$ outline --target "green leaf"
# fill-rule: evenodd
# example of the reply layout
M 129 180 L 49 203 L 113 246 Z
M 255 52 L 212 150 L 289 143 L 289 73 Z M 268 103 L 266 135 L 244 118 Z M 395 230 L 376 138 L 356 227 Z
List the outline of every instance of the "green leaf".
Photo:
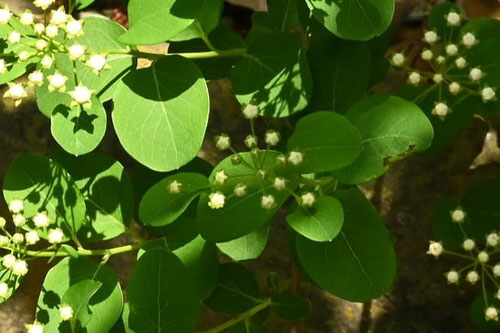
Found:
M 296 296 L 288 292 L 282 292 L 284 293 L 277 294 L 272 297 L 272 309 L 277 313 L 279 317 L 285 320 L 289 320 L 293 321 L 302 319 L 308 316 L 311 310 L 311 305 L 309 300 Z
M 0 85 L 7 84 L 5 83 L 11 82 L 27 73 L 34 65 L 34 64 L 39 62 L 41 58 L 35 57 L 31 57 L 28 61 L 24 62 L 17 62 L 12 63 L 12 65 L 5 73 L 0 75 Z
M 89 308 L 90 300 L 102 286 L 102 282 L 91 279 L 84 279 L 70 286 L 64 294 L 62 298 L 62 305 L 69 305 L 73 311 L 73 319 L 79 324 L 79 328 L 84 328 L 90 320 L 92 315 Z
M 86 222 L 78 234 L 79 239 L 83 241 L 100 241 L 110 239 L 124 233 L 133 216 L 134 210 L 134 194 L 131 181 L 122 165 L 111 157 L 100 153 L 94 153 L 77 158 L 67 154 L 59 153 L 53 156 L 71 175 L 84 197 L 86 206 Z
M 412 103 L 395 96 L 373 95 L 358 102 L 349 110 L 346 116 L 359 130 L 362 136 L 363 150 L 354 162 L 344 168 L 333 173 L 335 178 L 344 183 L 355 184 L 366 182 L 383 174 L 389 167 L 389 163 L 401 159 L 414 152 L 423 151 L 430 146 L 433 136 L 433 129 L 431 123 L 419 107 Z
M 68 254 L 73 258 L 77 259 L 79 257 L 79 253 L 78 252 L 75 248 L 68 244 L 62 244 L 60 247 L 60 251 L 62 251 Z
M 361 136 L 359 132 L 344 116 L 331 112 L 316 112 L 302 118 L 297 122 L 295 130 L 293 134 L 288 141 L 288 147 L 289 151 L 297 151 L 304 154 L 304 161 L 294 169 L 302 173 L 309 173 L 327 171 L 338 169 L 347 165 L 353 162 L 359 154 L 361 150 Z
M 156 44 L 167 41 L 192 24 L 194 20 L 192 9 L 198 6 L 197 1 L 191 0 L 186 1 L 166 0 L 159 1 L 157 0 L 130 0 L 128 6 L 130 30 L 120 37 L 119 41 L 126 44 L 137 45 L 145 45 Z
M 264 250 L 267 243 L 268 239 L 269 226 L 265 225 L 257 230 L 239 238 L 226 242 L 216 244 L 220 251 L 235 261 L 242 261 L 246 260 L 257 259 L 261 255 Z
M 76 9 L 81 10 L 89 6 L 94 2 L 97 0 L 74 0 L 73 2 L 75 6 Z
M 6 172 L 3 184 L 3 192 L 6 203 L 16 199 L 22 199 L 24 202 L 24 210 L 23 215 L 28 219 L 40 212 L 46 211 L 49 218 L 52 223 L 63 228 L 67 233 L 69 228 L 74 232 L 78 231 L 85 221 L 85 205 L 83 196 L 69 174 L 60 165 L 49 159 L 44 157 L 32 154 L 24 154 L 17 158 L 9 167 Z M 34 227 L 29 224 L 28 227 Z
M 259 286 L 253 275 L 247 271 L 244 267 L 238 264 L 231 263 L 221 264 L 218 283 L 215 289 L 208 299 L 204 303 L 217 312 L 232 314 L 238 314 L 248 310 L 258 304 L 259 300 Z
M 99 99 L 94 96 L 91 100 L 92 105 L 89 109 L 81 106 L 70 106 L 59 104 L 53 111 L 51 117 L 51 131 L 54 138 L 63 149 L 76 156 L 80 156 L 88 153 L 94 150 L 101 142 L 106 132 L 107 118 L 106 112 Z
M 343 39 L 360 40 L 367 40 L 380 35 L 389 27 L 394 13 L 395 5 L 395 0 L 364 0 L 342 1 L 316 0 L 306 0 L 313 16 L 330 31 Z
M 309 239 L 318 242 L 323 242 L 330 241 L 336 237 L 340 231 L 343 223 L 344 215 L 342 206 L 338 200 L 332 197 L 326 196 L 321 196 L 316 201 L 313 207 L 308 208 L 297 204 L 292 211 L 287 215 L 286 219 L 289 226 L 293 228 L 296 232 Z
M 5 297 L 1 298 L 0 299 L 0 305 L 8 300 L 9 300 L 19 287 L 21 284 L 24 278 L 14 275 L 11 270 L 4 267 L 1 268 L 0 269 L 0 281 L 1 283 L 5 283 L 7 284 L 9 288 L 7 293 L 6 293 Z
M 191 14 L 195 21 L 189 25 L 189 26 L 171 39 L 172 41 L 179 40 L 187 40 L 197 38 L 204 38 L 209 33 L 213 31 L 219 23 L 221 16 L 224 2 L 221 0 L 199 0 L 191 4 Z
M 317 285 L 335 295 L 350 301 L 363 302 L 380 296 L 389 290 L 396 275 L 396 256 L 388 232 L 380 216 L 359 190 L 352 189 L 334 193 L 344 208 L 344 223 L 339 235 L 332 242 L 314 242 L 297 234 L 295 248 L 298 261 L 306 273 Z
M 152 67 L 131 72 L 124 77 L 115 94 L 115 107 L 112 115 L 116 132 L 121 143 L 127 152 L 142 164 L 156 171 L 169 171 L 180 167 L 195 157 L 201 147 L 207 125 L 209 110 L 209 98 L 206 83 L 197 67 L 190 61 L 182 57 L 172 56 L 157 61 Z
M 94 262 L 87 258 L 81 257 L 77 259 L 66 258 L 50 269 L 45 278 L 38 301 L 38 306 L 36 316 L 36 320 L 43 324 L 46 332 L 72 332 L 69 321 L 62 321 L 59 314 L 59 308 L 63 301 L 65 293 L 73 286 L 79 282 L 90 279 L 102 284 L 98 291 L 89 299 L 89 309 L 92 314 L 88 322 L 85 326 L 87 332 L 106 333 L 110 330 L 119 318 L 122 311 L 123 301 L 123 295 L 115 274 L 112 270 L 106 267 L 100 267 Z
M 268 34 L 261 34 L 251 42 L 247 52 L 240 61 L 236 63 L 231 73 L 231 79 L 238 101 L 243 104 L 251 104 L 259 107 L 261 115 L 269 117 L 287 117 L 302 110 L 307 106 L 312 87 L 312 79 L 307 60 L 301 48 L 300 35 L 288 33 L 270 33 Z
M 160 249 L 148 250 L 140 258 L 129 279 L 127 292 L 130 308 L 129 325 L 132 330 L 146 333 L 151 332 L 167 332 L 192 333 L 197 322 L 199 310 L 199 304 L 197 296 L 194 290 L 194 284 L 180 260 L 173 253 Z
M 154 185 L 144 196 L 141 201 L 139 212 L 140 219 L 145 225 L 157 227 L 166 225 L 173 222 L 186 210 L 190 203 L 204 191 L 210 188 L 210 184 L 205 176 L 194 173 L 177 173 L 166 178 Z M 173 193 L 169 187 L 178 183 L 180 184 L 179 193 Z
M 210 177 L 212 181 L 216 173 L 222 170 L 230 177 L 221 185 L 214 186 L 213 191 L 218 191 L 225 194 L 226 200 L 224 207 L 220 209 L 213 209 L 208 206 L 209 195 L 202 194 L 199 201 L 197 217 L 199 226 L 200 234 L 207 240 L 218 243 L 236 239 L 257 230 L 271 220 L 284 202 L 290 195 L 288 191 L 278 191 L 273 187 L 274 177 L 263 178 L 257 174 L 257 169 L 250 169 L 247 165 L 255 165 L 250 152 L 239 154 L 245 162 L 238 165 L 233 165 L 231 157 L 226 158 L 215 167 Z M 265 170 L 268 175 L 273 175 L 276 171 L 276 158 L 280 153 L 273 151 L 263 151 L 260 170 Z M 273 195 L 276 205 L 270 209 L 261 208 L 261 199 L 263 195 Z M 232 195 L 235 186 L 240 183 L 247 185 L 247 194 L 241 197 Z M 294 189 L 296 184 L 288 183 L 288 189 Z

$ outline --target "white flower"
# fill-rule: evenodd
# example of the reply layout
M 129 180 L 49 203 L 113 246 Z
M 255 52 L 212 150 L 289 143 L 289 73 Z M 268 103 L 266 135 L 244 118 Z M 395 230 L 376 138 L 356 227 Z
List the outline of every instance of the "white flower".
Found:
M 449 109 L 447 105 L 445 103 L 441 102 L 437 104 L 436 103 L 435 109 L 434 107 L 433 113 L 439 115 L 437 116 L 443 117 L 447 115 L 449 111 Z
M 0 246 L 6 246 L 10 244 L 10 241 L 8 237 L 1 235 L 0 236 Z
M 16 31 L 12 31 L 8 36 L 8 39 L 9 43 L 13 44 L 17 44 L 18 43 L 21 41 L 21 35 L 20 33 Z
M 43 83 L 43 79 L 44 77 L 42 72 L 40 71 L 35 71 L 31 73 L 30 73 L 28 77 L 30 83 L 31 83 L 36 86 L 41 86 Z
M 286 187 L 286 180 L 284 178 L 280 177 L 276 177 L 274 180 L 273 186 L 276 190 L 281 191 L 285 189 Z
M 466 215 L 464 211 L 462 209 L 458 208 L 457 208 L 451 212 L 451 218 L 453 222 L 458 223 L 462 223 L 464 220 Z
M 22 212 L 24 209 L 24 205 L 23 200 L 19 199 L 15 199 L 11 201 L 10 200 L 9 207 L 10 212 L 16 214 Z
M 393 65 L 398 66 L 396 67 L 401 67 L 405 62 L 405 58 L 403 54 L 401 53 L 397 53 L 393 55 L 392 60 Z
M 217 172 L 216 171 L 215 178 L 215 182 L 219 184 L 224 184 L 224 182 L 228 179 L 228 175 L 226 174 L 224 170 L 222 170 Z
M 41 63 L 42 67 L 46 69 L 50 69 L 53 66 L 54 60 L 51 56 L 47 55 L 46 55 L 42 58 Z
M 45 25 L 41 23 L 38 23 L 34 25 L 34 30 L 37 35 L 42 35 L 45 30 Z
M 427 43 L 431 44 L 435 43 L 438 39 L 438 35 L 433 31 L 426 31 L 424 35 L 424 39 Z
M 477 272 L 475 271 L 469 271 L 466 276 L 466 281 L 474 285 L 476 283 L 479 281 L 479 276 Z
M 269 130 L 271 131 L 267 131 L 265 135 L 265 141 L 267 145 L 272 146 L 276 146 L 280 141 L 280 137 L 279 133 L 273 130 Z
M 458 47 L 454 44 L 448 44 L 446 47 L 446 53 L 451 56 L 453 56 L 457 55 L 458 51 Z
M 259 113 L 259 107 L 254 105 L 249 104 L 244 107 L 243 112 L 244 117 L 248 119 L 253 119 L 257 117 Z
M 475 35 L 469 32 L 462 37 L 462 41 L 464 45 L 468 48 L 470 48 L 475 45 L 477 41 L 476 40 Z
M 72 38 L 79 35 L 83 34 L 82 22 L 71 18 L 70 19 L 66 25 L 66 27 L 65 29 L 68 35 L 68 37 Z
M 436 73 L 433 77 L 433 81 L 438 84 L 439 84 L 443 81 L 443 77 L 442 74 L 437 73 L 437 75 Z
M 25 236 L 27 244 L 32 245 L 36 244 L 40 239 L 38 233 L 35 231 L 28 231 Z
M 79 60 L 83 58 L 85 54 L 85 47 L 80 44 L 76 43 L 69 48 L 69 52 L 70 56 L 73 60 Z
M 45 27 L 45 32 L 48 38 L 54 38 L 58 36 L 59 32 L 59 27 L 55 25 L 49 25 Z
M 21 15 L 20 20 L 21 24 L 26 25 L 24 26 L 32 25 L 34 22 L 34 17 L 33 13 L 29 10 L 27 10 Z
M 421 54 L 422 59 L 426 61 L 430 61 L 433 57 L 433 53 L 432 51 L 427 49 L 428 50 L 424 50 Z
M 31 56 L 31 54 L 27 51 L 23 51 L 19 53 L 18 58 L 20 62 L 24 62 L 28 60 Z
M 241 183 L 236 185 L 233 191 L 236 196 L 240 197 L 246 195 L 247 191 L 247 186 Z
M 38 51 L 43 51 L 48 47 L 48 43 L 47 41 L 43 39 L 38 39 L 35 45 Z
M 5 218 L 1 217 L 0 218 L 0 228 L 4 228 L 6 224 L 6 222 Z
M 497 233 L 495 232 L 488 234 L 486 238 L 487 245 L 492 246 L 490 247 L 495 247 L 497 246 L 499 241 L 499 237 Z
M 22 260 L 18 259 L 20 260 L 16 260 L 12 268 L 12 270 L 13 274 L 19 276 L 23 276 L 27 274 L 28 272 L 28 266 L 26 262 L 27 261 Z
M 448 25 L 452 26 L 456 26 L 460 25 L 461 19 L 460 15 L 458 13 L 454 12 L 450 12 L 446 17 L 446 18 Z
M 452 95 L 456 95 L 457 94 L 461 91 L 461 87 L 459 83 L 455 82 L 452 82 L 449 86 L 449 90 Z
M 24 242 L 24 238 L 23 234 L 19 233 L 14 233 L 12 236 L 12 240 L 14 244 L 20 244 Z
M 300 152 L 292 151 L 289 153 L 288 160 L 291 164 L 292 164 L 296 166 L 303 162 L 303 154 Z
M 39 212 L 41 213 L 37 213 L 33 218 L 34 225 L 38 228 L 41 228 L 46 227 L 49 225 L 50 221 L 48 216 L 47 213 L 43 212 Z
M 26 92 L 24 87 L 20 84 L 10 84 L 10 87 L 4 95 L 4 98 L 10 98 L 15 101 L 16 101 L 16 107 L 21 102 L 24 97 L 27 97 L 27 92 Z
M 252 135 L 248 135 L 245 139 L 244 142 L 247 148 L 248 147 L 250 149 L 255 148 L 257 146 L 258 140 L 256 136 Z
M 71 306 L 67 305 L 63 305 L 59 310 L 59 314 L 62 320 L 65 321 L 70 319 L 73 318 L 73 310 Z
M 26 223 L 26 219 L 23 215 L 19 214 L 17 214 L 13 216 L 13 222 L 16 227 L 20 227 L 24 225 Z
M 305 207 L 311 207 L 314 205 L 315 201 L 315 195 L 309 191 L 301 196 L 301 205 Z
M 491 306 L 486 309 L 485 310 L 485 320 L 488 321 L 492 321 L 490 320 L 497 321 L 498 321 L 498 312 L 496 308 Z
M 3 9 L 0 9 L 0 24 L 7 24 L 9 21 L 12 15 L 12 14 L 9 9 L 5 8 L 1 8 Z
M 462 245 L 465 251 L 470 251 L 474 249 L 475 245 L 475 244 L 474 240 L 470 239 L 465 239 Z
M 56 1 L 54 0 L 35 0 L 34 3 L 35 6 L 40 8 L 44 10 L 46 9 Z
M 455 60 L 455 63 L 458 69 L 462 69 L 466 67 L 467 66 L 467 62 L 464 57 L 460 57 Z
M 215 139 L 217 149 L 222 150 L 222 151 L 230 148 L 231 146 L 231 141 L 230 137 L 226 134 L 222 134 L 218 136 Z
M 496 277 L 500 277 L 500 264 L 496 264 L 493 268 L 493 273 L 495 276 Z
M 29 325 L 26 325 L 27 333 L 44 333 L 44 326 L 41 324 L 37 322 L 34 323 Z M 43 1 L 41 0 L 36 0 L 39 1 Z M 45 1 L 47 0 L 43 0 Z
M 261 207 L 268 210 L 273 208 L 275 204 L 275 200 L 273 196 L 271 195 L 263 195 L 261 198 Z
M 9 289 L 7 283 L 3 282 L 1 283 L 0 284 L 0 298 L 4 298 L 8 295 Z
M 436 258 L 437 258 L 442 254 L 444 249 L 443 248 L 442 244 L 440 242 L 430 241 L 429 248 L 427 252 L 427 254 L 434 256 Z
M 92 95 L 94 92 L 93 90 L 89 90 L 86 86 L 81 85 L 77 85 L 79 86 L 76 86 L 74 91 L 68 93 L 71 95 L 71 96 L 74 102 L 78 105 L 90 104 L 91 102 Z
M 54 91 L 55 90 L 63 91 L 64 92 L 66 88 L 65 85 L 68 78 L 60 73 L 61 72 L 56 71 L 53 75 L 49 75 L 48 78 L 49 82 L 49 86 L 48 88 L 50 92 Z
M 421 75 L 417 72 L 412 72 L 409 76 L 408 81 L 410 84 L 417 85 L 420 83 L 421 79 Z
M 458 284 L 459 279 L 459 275 L 457 271 L 455 270 L 450 270 L 447 274 L 446 272 L 446 277 L 448 281 L 449 284 Z
M 52 244 L 58 244 L 62 242 L 64 237 L 64 235 L 63 231 L 59 228 L 57 228 L 50 230 L 48 233 L 48 242 Z
M 3 256 L 2 261 L 3 266 L 9 269 L 11 269 L 14 265 L 17 259 L 14 255 L 10 254 L 6 254 L 8 255 Z
M 488 87 L 486 87 L 482 89 L 481 93 L 483 101 L 490 101 L 495 98 L 496 93 L 495 92 L 492 88 Z
M 100 54 L 93 54 L 87 62 L 86 65 L 91 68 L 97 73 L 101 71 L 107 67 L 107 61 L 105 56 Z
M 441 64 L 445 62 L 446 60 L 447 59 L 443 56 L 441 55 L 437 57 L 436 60 L 438 64 Z
M 220 192 L 214 192 L 209 195 L 209 199 L 210 201 L 208 203 L 209 207 L 213 209 L 218 209 L 223 208 L 223 207 L 225 203 L 225 195 Z
M 0 59 L 0 74 L 4 74 L 7 70 L 7 67 L 4 59 Z
M 487 252 L 483 251 L 481 251 L 478 255 L 477 257 L 479 262 L 481 263 L 485 263 L 489 260 L 489 256 Z
M 181 183 L 176 180 L 174 180 L 168 185 L 168 189 L 170 193 L 175 194 L 179 193 L 181 189 L 182 185 L 182 183 Z
M 66 13 L 64 9 L 64 7 L 60 6 L 56 11 L 52 10 L 51 13 L 51 18 L 50 23 L 54 25 L 62 25 L 68 22 L 68 16 Z
M 469 76 L 472 81 L 477 81 L 481 79 L 483 75 L 483 72 L 478 68 L 474 68 L 470 70 Z

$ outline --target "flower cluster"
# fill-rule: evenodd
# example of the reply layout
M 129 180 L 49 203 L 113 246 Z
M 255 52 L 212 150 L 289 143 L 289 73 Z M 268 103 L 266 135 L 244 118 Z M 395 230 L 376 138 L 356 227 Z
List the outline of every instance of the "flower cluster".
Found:
M 428 65 L 431 71 L 424 71 L 409 67 L 404 53 L 396 53 L 392 55 L 391 62 L 393 66 L 406 70 L 408 74 L 408 83 L 414 86 L 429 85 L 416 99 L 423 98 L 435 89 L 439 89 L 439 99 L 434 103 L 433 114 L 443 119 L 453 111 L 445 96 L 449 95 L 455 96 L 461 94 L 463 99 L 472 96 L 478 96 L 486 103 L 496 100 L 496 88 L 488 86 L 484 81 L 486 74 L 480 66 L 474 66 L 462 55 L 464 51 L 472 48 L 480 42 L 472 32 L 462 33 L 460 43 L 450 43 L 443 39 L 432 29 L 424 33 L 423 40 L 428 46 L 421 52 L 420 56 Z M 453 11 L 445 15 L 444 19 L 452 32 L 462 24 L 462 18 L 460 14 Z
M 39 87 L 46 84 L 50 92 L 57 91 L 63 93 L 68 93 L 71 97 L 71 106 L 77 106 L 90 107 L 94 91 L 80 83 L 75 82 L 70 85 L 74 89 L 67 92 L 67 83 L 72 80 L 71 76 L 77 76 L 61 73 L 57 68 L 57 54 L 67 54 L 74 63 L 76 69 L 76 62 L 81 62 L 98 75 L 102 71 L 109 68 L 106 54 L 88 52 L 86 47 L 79 42 L 79 37 L 84 34 L 83 21 L 76 20 L 65 12 L 64 6 L 56 10 L 46 11 L 55 1 L 47 0 L 37 0 L 33 3 L 47 12 L 48 16 L 43 23 L 37 23 L 35 15 L 31 11 L 27 10 L 19 16 L 14 15 L 8 8 L 0 8 L 0 25 L 9 31 L 7 41 L 8 45 L 6 57 L 0 60 L 0 74 L 7 74 L 15 64 L 26 62 L 36 65 L 34 70 L 29 73 L 27 83 L 8 82 L 9 89 L 4 93 L 4 98 L 13 100 L 16 106 L 22 103 L 23 99 L 28 96 L 27 87 Z M 8 63 L 6 59 L 16 59 Z
M 443 255 L 451 255 L 468 261 L 468 264 L 459 269 L 452 269 L 445 274 L 448 284 L 458 284 L 463 275 L 464 279 L 467 283 L 474 285 L 482 279 L 489 280 L 495 288 L 496 299 L 500 300 L 500 283 L 497 282 L 500 277 L 500 260 L 495 261 L 495 257 L 500 251 L 500 233 L 493 231 L 488 234 L 482 239 L 476 240 L 468 237 L 462 225 L 466 219 L 467 214 L 460 206 L 450 212 L 450 220 L 455 223 L 460 230 L 464 238 L 462 244 L 462 248 L 465 253 L 459 253 L 448 250 L 444 248 L 441 242 L 430 241 L 429 247 L 427 253 L 437 259 Z M 485 319 L 488 321 L 492 320 L 497 321 L 500 309 L 487 302 L 488 298 L 484 286 L 487 281 L 483 281 L 483 286 L 482 291 L 486 305 L 485 312 Z

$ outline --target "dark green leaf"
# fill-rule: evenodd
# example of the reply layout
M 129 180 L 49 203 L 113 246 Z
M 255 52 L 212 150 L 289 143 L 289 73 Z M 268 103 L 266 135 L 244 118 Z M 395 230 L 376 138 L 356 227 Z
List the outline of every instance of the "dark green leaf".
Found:
M 308 316 L 311 310 L 311 305 L 309 300 L 293 295 L 288 292 L 283 292 L 272 297 L 272 306 L 273 310 L 277 313 L 280 318 L 287 320 L 297 320 L 302 319 Z
M 242 261 L 246 260 L 257 259 L 263 252 L 268 240 L 268 235 L 269 227 L 266 225 L 257 230 L 253 232 L 241 237 L 228 242 L 220 243 L 217 244 L 218 249 L 235 261 Z
M 223 7 L 223 0 L 199 0 L 192 3 L 191 9 L 191 14 L 195 21 L 188 26 L 188 27 L 175 36 L 170 40 L 186 40 L 204 37 L 214 29 L 219 23 Z
M 91 279 L 84 279 L 70 286 L 64 294 L 62 298 L 62 305 L 69 305 L 73 311 L 73 320 L 77 321 L 80 329 L 85 327 L 91 319 L 91 312 L 89 306 L 90 300 L 102 286 L 102 282 Z

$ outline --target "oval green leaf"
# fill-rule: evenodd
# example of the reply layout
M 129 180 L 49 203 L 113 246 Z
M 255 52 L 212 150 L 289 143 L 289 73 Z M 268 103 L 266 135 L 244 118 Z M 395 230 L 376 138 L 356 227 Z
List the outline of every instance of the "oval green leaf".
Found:
M 216 244 L 220 251 L 235 261 L 240 261 L 256 259 L 261 255 L 265 248 L 267 243 L 268 239 L 269 226 L 266 225 L 260 229 L 239 238 L 226 242 Z

